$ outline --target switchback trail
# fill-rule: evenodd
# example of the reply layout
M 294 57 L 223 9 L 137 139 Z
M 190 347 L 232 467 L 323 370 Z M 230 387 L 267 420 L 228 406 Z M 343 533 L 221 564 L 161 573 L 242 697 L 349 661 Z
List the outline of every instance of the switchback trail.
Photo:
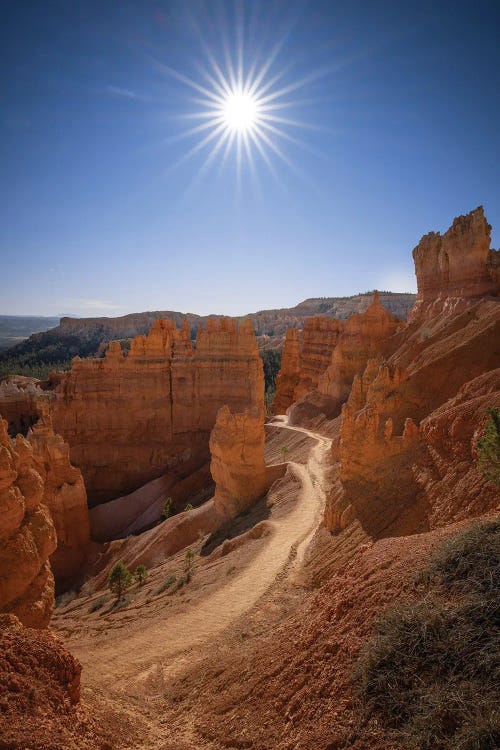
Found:
M 289 469 L 300 484 L 297 500 L 286 514 L 278 518 L 271 517 L 265 521 L 268 529 L 263 547 L 240 572 L 224 581 L 223 585 L 194 604 L 187 603 L 184 610 L 174 615 L 159 608 L 154 617 L 142 621 L 139 611 L 137 627 L 115 632 L 111 628 L 100 642 L 75 637 L 69 645 L 71 649 L 84 665 L 84 681 L 109 690 L 137 693 L 154 674 L 161 673 L 162 680 L 171 679 L 207 654 L 207 643 L 251 609 L 280 576 L 293 576 L 300 566 L 307 545 L 321 519 L 325 501 L 325 471 L 332 440 L 302 428 L 289 426 L 285 416 L 273 421 L 273 426 L 285 431 L 304 433 L 315 441 L 305 464 L 289 461 Z

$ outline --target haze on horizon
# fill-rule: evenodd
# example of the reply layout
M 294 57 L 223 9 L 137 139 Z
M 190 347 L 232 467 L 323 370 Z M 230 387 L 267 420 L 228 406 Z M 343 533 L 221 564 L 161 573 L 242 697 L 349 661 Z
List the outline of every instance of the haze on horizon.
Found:
M 416 291 L 411 251 L 425 232 L 446 230 L 454 217 L 483 204 L 490 224 L 500 226 L 499 144 L 498 133 L 500 49 L 497 43 L 500 7 L 494 0 L 441 3 L 304 0 L 292 3 L 279 0 L 165 0 L 103 5 L 96 0 L 54 1 L 49 5 L 33 2 L 8 5 L 3 13 L 0 40 L 4 54 L 1 132 L 0 314 L 97 316 L 163 309 L 241 315 L 262 309 L 289 307 L 309 297 L 352 295 L 370 289 Z M 242 101 L 238 86 L 262 93 Z

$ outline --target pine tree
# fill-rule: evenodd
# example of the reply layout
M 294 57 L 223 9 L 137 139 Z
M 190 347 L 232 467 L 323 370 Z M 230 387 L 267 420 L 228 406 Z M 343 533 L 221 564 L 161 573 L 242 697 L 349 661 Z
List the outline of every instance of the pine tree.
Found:
M 484 436 L 477 441 L 478 452 L 479 456 L 478 461 L 479 467 L 483 475 L 488 479 L 492 481 L 498 486 L 500 486 L 500 411 L 496 408 L 488 408 L 489 419 L 485 427 Z

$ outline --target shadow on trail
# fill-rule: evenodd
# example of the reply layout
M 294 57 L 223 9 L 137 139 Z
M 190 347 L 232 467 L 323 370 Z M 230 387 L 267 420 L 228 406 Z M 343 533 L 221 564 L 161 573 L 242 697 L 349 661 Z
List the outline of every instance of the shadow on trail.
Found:
M 239 536 L 252 528 L 262 521 L 270 517 L 270 508 L 267 503 L 267 498 L 264 497 L 246 511 L 241 514 L 235 519 L 226 523 L 217 530 L 211 534 L 201 549 L 200 554 L 205 557 L 209 555 L 219 546 L 225 541 Z

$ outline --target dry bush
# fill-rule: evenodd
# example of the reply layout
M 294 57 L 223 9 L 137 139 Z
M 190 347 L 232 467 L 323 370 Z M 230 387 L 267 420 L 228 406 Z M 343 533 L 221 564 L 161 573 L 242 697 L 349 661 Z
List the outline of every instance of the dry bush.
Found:
M 417 597 L 413 603 L 399 603 L 383 613 L 376 624 L 375 632 L 357 662 L 354 678 L 362 719 L 374 718 L 402 741 L 405 747 L 417 750 L 493 750 L 500 747 L 500 595 L 499 588 L 500 566 L 500 520 L 472 525 L 467 531 L 442 543 L 427 568 L 417 578 Z

